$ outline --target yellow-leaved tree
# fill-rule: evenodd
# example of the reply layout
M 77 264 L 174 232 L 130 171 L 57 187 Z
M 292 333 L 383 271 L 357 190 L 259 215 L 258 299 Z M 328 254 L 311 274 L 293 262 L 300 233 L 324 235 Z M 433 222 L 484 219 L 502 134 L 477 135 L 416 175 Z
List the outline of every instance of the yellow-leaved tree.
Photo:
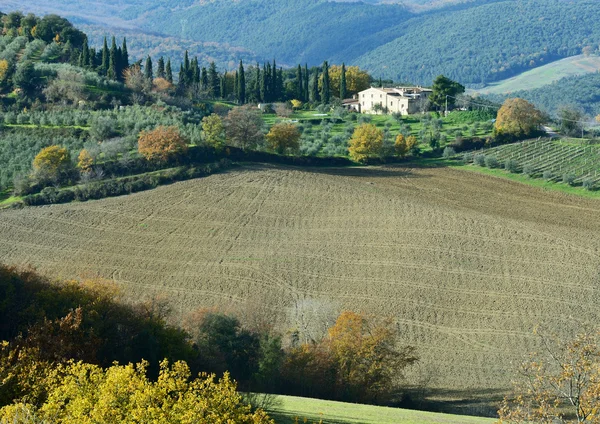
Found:
M 227 373 L 218 382 L 213 375 L 202 374 L 192 380 L 189 368 L 185 362 L 177 362 L 170 366 L 166 360 L 161 363 L 157 381 L 151 381 L 147 376 L 147 362 L 125 366 L 113 365 L 105 370 L 95 365 L 79 362 L 57 366 L 47 378 L 48 395 L 41 407 L 25 403 L 15 404 L 0 409 L 0 422 L 17 422 L 18 417 L 31 416 L 42 422 L 49 422 L 66 424 L 119 423 L 152 423 L 227 424 L 231 423 L 250 424 L 274 424 L 263 410 L 252 411 L 251 407 L 243 403 L 241 396 Z
M 34 177 L 41 181 L 48 181 L 61 182 L 68 178 L 73 168 L 69 151 L 65 148 L 54 145 L 43 149 L 38 154 L 34 159 L 33 164 Z
M 209 116 L 204 117 L 202 121 L 202 128 L 204 136 L 204 141 L 209 145 L 213 147 L 218 150 L 221 150 L 225 145 L 225 131 L 223 122 L 219 115 L 213 113 Z
M 173 126 L 166 127 L 160 126 L 155 129 L 150 131 L 142 131 L 139 136 L 138 143 L 138 152 L 148 160 L 155 160 L 166 161 L 171 157 L 176 155 L 185 153 L 187 150 L 187 143 L 185 139 L 180 133 L 178 128 Z
M 92 157 L 86 149 L 82 149 L 79 154 L 78 157 L 78 162 L 77 166 L 80 170 L 80 171 L 84 173 L 90 171 L 94 161 Z
M 521 366 L 520 373 L 521 379 L 515 383 L 513 395 L 505 399 L 499 413 L 499 423 L 513 423 L 517 424 L 536 423 L 545 424 L 596 423 L 600 423 L 600 332 L 585 332 L 566 342 L 557 337 L 543 337 L 541 345 L 545 348 L 539 353 L 535 354 Z
M 509 98 L 504 103 L 498 112 L 495 124 L 495 129 L 497 134 L 504 134 L 515 137 L 522 137 L 532 134 L 539 129 L 540 125 L 544 122 L 544 118 L 542 114 L 534 105 L 523 99 L 517 98 Z
M 8 77 L 9 63 L 6 59 L 2 59 L 1 61 L 0 59 L 0 85 L 4 83 Z
M 382 152 L 384 135 L 382 130 L 378 129 L 374 124 L 362 124 L 356 128 L 350 141 L 349 153 L 352 160 L 359 162 L 363 162 L 370 157 L 378 156 Z
M 292 101 L 291 99 L 292 109 L 295 110 L 300 109 L 303 105 L 302 101 L 301 101 L 297 99 L 293 99 Z
M 272 126 L 266 137 L 267 144 L 269 148 L 281 154 L 286 153 L 296 153 L 299 149 L 299 140 L 301 135 L 299 129 L 294 124 L 288 123 L 279 123 Z
M 407 155 L 413 148 L 417 144 L 417 140 L 415 136 L 410 136 L 406 137 L 402 134 L 399 134 L 396 138 L 394 148 L 395 146 L 395 152 L 397 156 L 403 157 Z
M 347 96 L 351 96 L 370 87 L 370 83 L 371 77 L 366 71 L 362 70 L 357 66 L 346 67 L 346 92 Z M 329 68 L 330 92 L 337 96 L 340 91 L 340 87 L 342 67 L 337 65 L 332 65 Z M 321 80 L 322 82 L 322 75 Z

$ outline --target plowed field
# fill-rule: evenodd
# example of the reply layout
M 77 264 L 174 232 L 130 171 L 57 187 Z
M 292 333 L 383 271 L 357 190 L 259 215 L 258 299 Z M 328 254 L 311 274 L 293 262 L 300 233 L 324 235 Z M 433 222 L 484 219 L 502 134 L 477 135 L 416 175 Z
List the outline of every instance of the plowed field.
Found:
M 504 180 L 445 168 L 386 167 L 306 170 L 266 166 L 253 166 L 124 197 L 89 202 L 0 212 L 0 260 L 12 264 L 32 264 L 42 271 L 62 278 L 98 274 L 122 284 L 126 293 L 135 300 L 156 293 L 169 295 L 180 314 L 204 305 L 244 309 L 246 305 L 254 305 L 286 330 L 297 326 L 308 332 L 328 323 L 343 308 L 395 316 L 406 342 L 417 346 L 422 359 L 418 375 L 433 377 L 431 384 L 439 388 L 477 390 L 506 387 L 515 370 L 511 364 L 538 346 L 531 329 L 540 322 L 557 331 L 573 331 L 580 321 L 598 322 L 600 315 L 600 202 L 540 190 Z

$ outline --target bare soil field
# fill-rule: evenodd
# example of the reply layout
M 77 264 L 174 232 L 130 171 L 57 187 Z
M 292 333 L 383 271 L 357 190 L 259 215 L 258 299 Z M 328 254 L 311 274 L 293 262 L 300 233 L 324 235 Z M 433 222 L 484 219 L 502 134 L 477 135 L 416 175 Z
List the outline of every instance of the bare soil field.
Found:
M 0 260 L 8 264 L 31 265 L 58 278 L 97 275 L 122 283 L 127 296 L 135 300 L 157 294 L 168 295 L 180 316 L 199 307 L 215 306 L 243 311 L 251 309 L 289 331 L 297 327 L 306 338 L 331 324 L 339 310 L 350 309 L 395 317 L 405 341 L 416 346 L 423 360 L 410 377 L 442 390 L 477 393 L 506 388 L 523 356 L 539 347 L 532 330 L 538 323 L 560 332 L 574 332 L 583 321 L 597 323 L 600 315 L 600 201 L 567 196 L 492 177 L 445 168 L 383 167 L 308 170 L 257 165 L 124 197 L 46 207 L 0 211 Z

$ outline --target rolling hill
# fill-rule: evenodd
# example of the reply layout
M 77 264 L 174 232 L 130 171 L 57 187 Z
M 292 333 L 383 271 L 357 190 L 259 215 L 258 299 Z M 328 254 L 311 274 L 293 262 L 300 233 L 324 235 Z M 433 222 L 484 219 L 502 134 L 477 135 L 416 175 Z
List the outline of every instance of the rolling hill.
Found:
M 253 0 L 235 1 L 223 0 L 195 2 L 190 0 L 117 1 L 103 0 L 94 3 L 62 0 L 45 4 L 30 0 L 19 1 L 7 0 L 2 9 L 19 8 L 41 12 L 58 12 L 80 24 L 99 25 L 104 27 L 133 29 L 149 34 L 228 46 L 258 60 L 276 58 L 278 63 L 292 66 L 303 61 L 315 66 L 325 60 L 338 63 L 357 64 L 369 70 L 374 76 L 429 85 L 438 74 L 444 74 L 463 83 L 479 84 L 502 80 L 556 60 L 580 54 L 585 47 L 597 52 L 600 41 L 600 30 L 596 24 L 600 16 L 595 0 L 578 0 L 567 2 L 560 0 L 529 1 L 519 0 L 496 0 L 404 2 L 332 2 L 324 0 Z
M 410 381 L 438 391 L 438 395 L 455 400 L 483 395 L 489 400 L 502 395 L 515 373 L 515 364 L 540 345 L 532 330 L 539 323 L 560 334 L 575 331 L 581 323 L 598 321 L 600 240 L 589 235 L 600 233 L 600 204 L 594 200 L 562 195 L 491 177 L 445 168 L 428 168 L 407 166 L 301 170 L 296 168 L 257 165 L 197 180 L 192 180 L 133 195 L 83 203 L 0 211 L 0 257 L 8 264 L 31 264 L 43 272 L 58 277 L 101 276 L 119 283 L 131 300 L 164 294 L 181 318 L 198 307 L 216 307 L 251 313 L 257 318 L 276 323 L 282 331 L 321 331 L 343 309 L 392 316 L 400 329 L 402 342 L 416 346 L 422 362 L 409 375 Z

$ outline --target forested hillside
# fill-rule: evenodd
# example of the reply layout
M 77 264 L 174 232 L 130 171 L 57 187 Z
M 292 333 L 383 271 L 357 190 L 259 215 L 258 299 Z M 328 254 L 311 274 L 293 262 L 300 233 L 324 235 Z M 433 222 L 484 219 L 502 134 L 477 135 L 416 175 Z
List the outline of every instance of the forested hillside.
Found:
M 145 48 L 167 53 L 173 40 L 200 42 L 195 54 L 212 58 L 221 66 L 227 65 L 235 55 L 246 60 L 253 56 L 262 61 L 277 57 L 281 64 L 293 65 L 300 62 L 316 65 L 325 60 L 337 63 L 345 62 L 366 67 L 374 76 L 428 85 L 440 73 L 464 83 L 477 84 L 500 80 L 558 59 L 582 53 L 583 48 L 592 53 L 597 51 L 600 43 L 600 28 L 597 24 L 600 14 L 596 0 L 531 0 L 416 1 L 404 2 L 371 1 L 367 2 L 314 0 L 260 0 L 195 2 L 190 0 L 166 1 L 162 0 L 117 2 L 110 0 L 102 0 L 94 3 L 59 0 L 51 5 L 41 5 L 35 0 L 18 1 L 8 0 L 4 7 L 63 14 L 77 23 L 107 27 L 139 31 L 128 37 L 133 45 L 140 45 L 140 57 L 148 53 Z M 150 43 L 146 42 L 148 35 L 158 38 Z M 165 40 L 165 48 L 160 47 L 160 38 Z
M 586 46 L 590 52 L 597 51 L 600 40 L 600 28 L 597 24 L 600 16 L 600 9 L 596 0 L 581 0 L 567 2 L 560 0 L 529 1 L 509 0 L 456 11 L 449 13 L 444 10 L 422 15 L 401 24 L 402 29 L 398 38 L 353 61 L 376 75 L 403 81 L 409 81 L 427 84 L 440 73 L 465 83 L 478 84 L 503 79 L 540 65 L 565 57 L 580 54 Z
M 509 95 L 489 95 L 485 98 L 501 103 L 508 97 L 517 97 L 525 99 L 533 103 L 538 107 L 551 115 L 555 115 L 561 108 L 566 107 L 578 109 L 586 115 L 593 117 L 600 114 L 600 72 L 581 76 L 566 77 L 549 85 L 531 90 L 525 90 L 514 92 Z

